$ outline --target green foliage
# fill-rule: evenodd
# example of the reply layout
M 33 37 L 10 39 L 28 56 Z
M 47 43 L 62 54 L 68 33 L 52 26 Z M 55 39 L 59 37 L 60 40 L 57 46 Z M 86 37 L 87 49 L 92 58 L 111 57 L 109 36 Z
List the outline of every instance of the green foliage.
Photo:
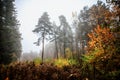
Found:
M 69 65 L 69 61 L 67 59 L 59 58 L 60 59 L 56 59 L 54 63 L 57 67 L 69 66 L 67 65 Z
M 120 54 L 116 53 L 117 48 L 114 42 L 116 42 L 116 40 L 113 34 L 110 30 L 109 28 L 101 28 L 99 25 L 93 32 L 88 34 L 89 38 L 90 36 L 90 41 L 87 43 L 89 44 L 88 47 L 88 52 L 82 56 L 82 62 L 83 60 L 82 66 L 83 64 L 82 68 L 83 75 L 87 76 L 93 72 L 95 71 L 97 73 L 94 73 L 93 76 L 96 74 L 96 78 L 100 79 L 111 80 L 111 79 L 114 80 L 117 78 L 115 77 L 119 75 L 119 72 L 118 72 L 120 69 L 118 69 L 119 63 L 118 61 L 120 56 L 118 55 Z M 83 72 L 83 71 L 88 72 L 88 71 L 91 72 L 87 74 Z M 92 76 L 91 80 L 93 78 Z M 117 65 L 116 63 L 117 61 Z M 89 77 L 90 79 L 90 76 Z
M 1 63 L 6 64 L 8 64 L 13 61 L 16 61 L 18 57 L 19 58 L 21 54 L 21 36 L 19 32 L 18 22 L 16 18 L 16 12 L 14 6 L 14 0 L 3 0 L 1 1 L 0 2 L 0 12 L 1 10 L 0 15 L 0 65 Z M 13 57 L 14 54 L 16 57 Z
M 79 64 L 78 60 L 70 58 L 71 59 L 68 59 L 69 64 L 72 65 L 78 65 Z
M 39 34 L 37 42 L 34 43 L 38 46 L 41 44 L 41 40 L 42 42 L 42 57 L 41 55 L 42 59 L 42 63 L 43 61 L 43 59 L 44 55 L 43 57 L 44 53 L 44 41 L 45 39 L 48 40 L 51 34 L 52 35 L 53 34 L 52 31 L 53 26 L 51 26 L 51 22 L 50 22 L 48 13 L 46 12 L 45 11 L 41 17 L 40 19 L 39 17 L 38 24 L 34 27 L 36 28 L 32 31 L 35 33 Z
M 42 61 L 39 57 L 37 58 L 36 58 L 32 61 L 37 65 L 38 65 L 43 62 Z
M 64 54 L 63 55 L 64 58 L 66 58 L 66 48 L 71 48 L 71 44 L 73 40 L 73 35 L 72 30 L 66 19 L 67 18 L 63 15 L 61 15 L 60 17 L 59 15 L 60 24 L 59 29 L 60 31 L 58 40 L 60 48 L 62 46 L 63 52 L 61 51 L 59 52 Z M 64 45 L 62 45 L 62 44 L 63 44 Z
M 66 56 L 66 58 L 69 58 L 67 59 L 72 58 L 72 53 L 70 49 L 71 48 L 66 48 L 65 50 Z
M 55 65 L 58 67 L 68 66 L 73 65 L 78 65 L 78 61 L 74 59 L 70 59 L 58 58 L 60 59 L 56 59 L 54 62 L 54 66 Z
M 60 67 L 67 66 L 78 65 L 80 63 L 75 59 L 71 59 L 73 58 L 68 59 L 60 58 L 58 59 L 46 59 L 43 61 L 47 64 L 52 64 L 56 66 L 62 68 Z M 34 65 L 38 65 L 42 63 L 42 60 L 40 58 L 36 58 L 32 61 L 36 64 Z M 28 61 L 28 63 L 29 63 L 29 62 Z
M 82 55 L 82 59 L 83 61 L 88 63 L 92 63 L 98 59 L 100 57 L 95 56 L 97 55 L 102 51 L 97 48 L 95 48 L 94 51 L 91 51 L 90 54 L 88 54 Z

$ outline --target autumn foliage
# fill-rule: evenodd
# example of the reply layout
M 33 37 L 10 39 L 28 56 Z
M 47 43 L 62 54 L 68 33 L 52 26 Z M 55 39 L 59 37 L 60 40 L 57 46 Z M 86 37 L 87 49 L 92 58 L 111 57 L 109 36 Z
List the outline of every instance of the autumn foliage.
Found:
M 87 69 L 91 71 L 91 72 L 95 72 L 93 71 L 97 72 L 93 74 L 93 75 L 97 74 L 96 75 L 97 80 L 102 80 L 100 79 L 109 80 L 116 80 L 117 76 L 119 76 L 120 75 L 120 71 L 119 66 L 120 68 L 120 61 L 119 63 L 120 58 L 120 54 L 115 51 L 117 51 L 117 47 L 115 45 L 116 39 L 113 32 L 112 32 L 110 28 L 105 27 L 103 28 L 99 26 L 97 26 L 92 32 L 88 34 L 88 35 L 90 39 L 88 43 L 88 49 L 86 54 L 84 55 L 83 56 L 83 62 L 84 60 L 83 64 L 85 68 L 88 67 Z
M 15 63 L 8 66 L 0 65 L 0 80 L 78 80 L 82 78 L 80 74 L 80 68 L 76 66 L 65 66 L 61 68 L 56 66 L 55 65 L 46 63 L 37 65 L 33 62 L 27 63 L 23 63 L 19 62 L 21 63 Z
M 104 48 L 110 45 L 113 45 L 113 42 L 115 39 L 113 34 L 110 30 L 110 28 L 101 28 L 98 24 L 97 28 L 94 29 L 93 32 L 88 34 L 88 35 L 90 39 L 89 43 L 88 43 L 90 48 L 96 48 L 94 47 L 100 48 Z
M 100 61 L 102 58 L 102 60 L 106 58 L 110 58 L 114 53 L 115 52 L 115 48 L 114 41 L 115 43 L 115 38 L 113 34 L 110 30 L 110 28 L 101 28 L 100 26 L 96 26 L 98 27 L 94 29 L 93 32 L 88 34 L 88 35 L 90 39 L 90 41 L 88 43 L 88 53 L 90 56 L 93 52 L 94 54 L 93 55 L 95 56 L 94 60 L 96 57 L 97 61 L 99 57 Z

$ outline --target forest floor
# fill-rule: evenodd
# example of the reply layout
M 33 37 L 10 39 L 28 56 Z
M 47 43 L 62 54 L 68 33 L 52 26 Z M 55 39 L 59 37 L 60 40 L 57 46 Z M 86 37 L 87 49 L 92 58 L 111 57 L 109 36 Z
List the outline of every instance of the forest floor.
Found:
M 34 62 L 17 62 L 6 66 L 4 65 L 0 65 L 0 80 L 83 80 L 83 76 L 82 78 L 81 73 L 80 66 L 78 65 L 69 65 L 59 66 L 52 64 L 54 63 L 49 63 L 37 64 Z

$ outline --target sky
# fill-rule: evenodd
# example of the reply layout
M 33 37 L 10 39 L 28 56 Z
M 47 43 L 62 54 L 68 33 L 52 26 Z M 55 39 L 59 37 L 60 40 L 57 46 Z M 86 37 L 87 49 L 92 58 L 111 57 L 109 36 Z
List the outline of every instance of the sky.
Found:
M 17 20 L 18 18 L 20 25 L 21 23 L 20 27 L 20 31 L 22 35 L 23 40 L 22 41 L 22 49 L 23 53 L 27 52 L 34 51 L 39 53 L 40 51 L 40 46 L 37 46 L 34 44 L 33 43 L 38 40 L 37 39 L 38 36 L 31 31 L 34 30 L 35 26 L 36 24 L 37 26 L 38 19 L 42 16 L 43 12 L 48 12 L 49 16 L 51 20 L 51 21 L 55 21 L 58 25 L 59 23 L 59 21 L 58 16 L 63 15 L 65 16 L 70 25 L 71 25 L 72 21 L 72 12 L 77 12 L 77 14 L 82 10 L 84 6 L 91 6 L 91 5 L 96 3 L 98 1 L 96 0 L 16 0 L 15 2 L 17 13 Z

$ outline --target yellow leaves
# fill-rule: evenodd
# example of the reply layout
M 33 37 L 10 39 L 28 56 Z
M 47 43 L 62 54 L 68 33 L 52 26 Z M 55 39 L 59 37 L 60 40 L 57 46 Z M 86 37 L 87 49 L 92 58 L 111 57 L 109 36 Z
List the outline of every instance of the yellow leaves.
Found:
M 71 48 L 67 48 L 65 49 L 66 57 L 67 58 L 71 58 L 72 57 L 72 53 L 70 49 Z
M 67 65 L 69 65 L 69 61 L 66 59 L 60 58 L 62 59 L 56 59 L 55 62 L 54 62 L 57 67 L 69 66 Z

